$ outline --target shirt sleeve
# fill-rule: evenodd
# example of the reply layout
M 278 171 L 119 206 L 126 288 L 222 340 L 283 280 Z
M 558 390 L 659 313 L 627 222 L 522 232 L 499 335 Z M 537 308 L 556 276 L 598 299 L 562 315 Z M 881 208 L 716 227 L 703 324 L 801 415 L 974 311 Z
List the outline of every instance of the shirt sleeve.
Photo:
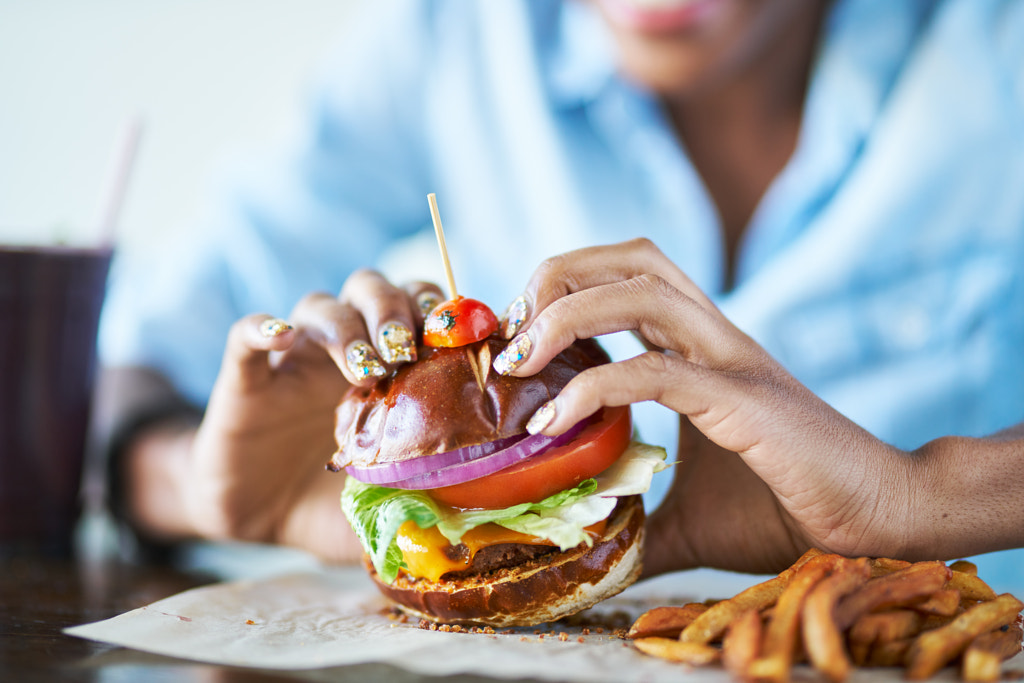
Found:
M 165 240 L 158 249 L 123 251 L 115 260 L 100 332 L 100 354 L 103 365 L 147 367 L 163 373 L 190 402 L 203 406 L 215 380 L 229 327 L 243 315 L 260 312 L 286 317 L 301 297 L 313 291 L 337 292 L 352 269 L 373 264 L 391 243 L 422 228 L 429 220 L 425 198 L 430 183 L 420 113 L 431 51 L 430 4 L 405 1 L 374 4 L 372 14 L 361 19 L 315 77 L 300 134 L 277 149 L 254 160 L 238 160 L 213 188 L 213 200 L 197 222 Z

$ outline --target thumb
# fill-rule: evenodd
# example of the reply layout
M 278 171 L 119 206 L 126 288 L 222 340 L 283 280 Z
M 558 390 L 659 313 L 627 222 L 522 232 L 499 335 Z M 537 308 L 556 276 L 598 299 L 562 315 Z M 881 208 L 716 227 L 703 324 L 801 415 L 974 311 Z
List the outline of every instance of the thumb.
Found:
M 264 314 L 254 314 L 241 319 L 232 325 L 228 336 L 221 369 L 221 379 L 226 381 L 244 390 L 255 388 L 270 380 L 273 370 L 269 361 L 269 354 L 274 351 L 283 351 L 291 347 L 296 338 L 295 328 L 284 320 Z

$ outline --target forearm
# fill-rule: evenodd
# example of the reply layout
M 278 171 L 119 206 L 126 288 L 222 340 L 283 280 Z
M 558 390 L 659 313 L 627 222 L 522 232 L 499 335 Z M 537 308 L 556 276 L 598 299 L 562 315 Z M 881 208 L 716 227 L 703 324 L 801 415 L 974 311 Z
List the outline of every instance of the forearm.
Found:
M 920 482 L 913 493 L 913 537 L 916 542 L 909 550 L 911 556 L 947 559 L 1024 546 L 1024 478 L 1020 475 L 1024 461 L 1024 424 L 985 438 L 944 437 L 928 443 L 913 453 L 911 459 L 912 481 Z
M 172 424 L 154 426 L 140 435 L 126 448 L 121 460 L 124 503 L 123 514 L 134 528 L 143 535 L 161 541 L 176 541 L 199 536 L 191 517 L 187 497 L 190 469 L 190 453 L 196 429 Z
M 96 464 L 106 471 L 107 503 L 116 516 L 145 536 L 163 540 L 172 540 L 195 535 L 185 517 L 184 508 L 179 504 L 185 478 L 184 470 L 191 442 L 200 418 L 200 411 L 180 396 L 165 377 L 149 369 L 135 367 L 103 368 L 99 376 L 92 425 L 93 434 L 104 462 Z
M 127 516 L 139 532 L 155 540 L 172 541 L 205 536 L 202 525 L 192 515 L 204 513 L 188 495 L 192 489 L 191 450 L 195 436 L 195 429 L 170 424 L 152 428 L 136 440 L 124 458 L 126 489 Z M 315 474 L 310 483 L 278 525 L 272 528 L 269 537 L 248 540 L 275 543 L 300 548 L 331 562 L 355 562 L 363 551 L 340 510 L 340 491 L 344 484 L 344 475 L 324 471 Z

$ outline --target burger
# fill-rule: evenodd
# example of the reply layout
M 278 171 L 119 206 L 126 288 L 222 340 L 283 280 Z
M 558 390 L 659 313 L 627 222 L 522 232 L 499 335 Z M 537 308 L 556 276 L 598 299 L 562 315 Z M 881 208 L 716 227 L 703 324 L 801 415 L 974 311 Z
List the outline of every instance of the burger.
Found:
M 648 489 L 654 472 L 665 467 L 665 450 L 633 441 L 629 406 L 605 408 L 556 437 L 527 434 L 526 424 L 535 411 L 552 398 L 578 373 L 610 360 L 594 340 L 578 340 L 532 377 L 516 378 L 496 373 L 490 363 L 507 342 L 493 335 L 456 347 L 420 346 L 416 362 L 400 366 L 371 387 L 352 387 L 338 407 L 336 435 L 339 447 L 328 468 L 348 472 L 341 505 L 365 552 L 365 566 L 379 590 L 407 614 L 434 622 L 502 627 L 532 625 L 569 616 L 623 590 L 637 579 L 641 569 L 644 513 L 641 494 Z

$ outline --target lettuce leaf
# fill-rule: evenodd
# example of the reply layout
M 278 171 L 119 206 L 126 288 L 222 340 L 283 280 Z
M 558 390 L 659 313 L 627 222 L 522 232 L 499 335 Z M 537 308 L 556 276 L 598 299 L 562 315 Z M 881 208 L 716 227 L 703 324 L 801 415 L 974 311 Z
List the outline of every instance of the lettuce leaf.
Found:
M 435 526 L 450 543 L 457 545 L 468 530 L 489 523 L 495 523 L 510 529 L 550 540 L 564 551 L 582 543 L 593 544 L 584 528 L 605 519 L 617 505 L 614 497 L 639 494 L 648 490 L 654 473 L 665 468 L 666 450 L 634 441 L 615 464 L 597 477 L 585 480 L 575 487 L 561 491 L 537 503 L 524 503 L 506 508 L 461 511 L 438 505 L 425 492 L 389 488 L 361 482 L 348 476 L 341 498 L 342 509 L 382 580 L 390 584 L 404 565 L 401 552 L 395 541 L 400 525 L 411 520 L 424 529 Z

